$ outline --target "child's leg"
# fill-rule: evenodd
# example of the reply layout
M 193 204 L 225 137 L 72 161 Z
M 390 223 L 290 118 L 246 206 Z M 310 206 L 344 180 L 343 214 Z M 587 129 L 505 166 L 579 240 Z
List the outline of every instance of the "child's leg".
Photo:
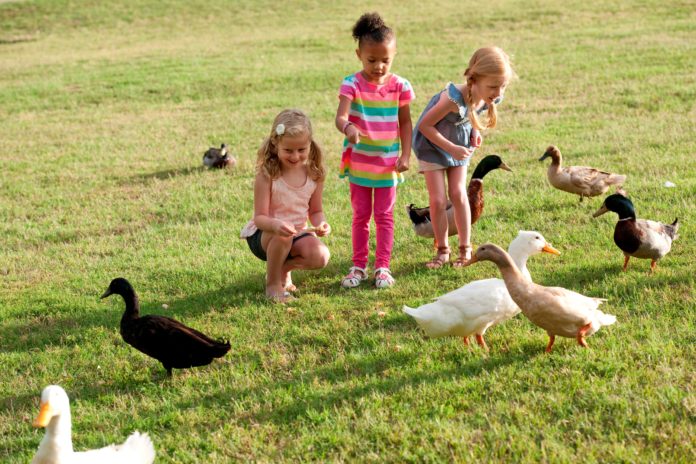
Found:
M 266 252 L 267 258 L 266 289 L 266 295 L 270 297 L 276 297 L 283 298 L 285 291 L 285 282 L 286 272 L 283 268 L 292 247 L 292 236 L 286 237 L 268 232 L 263 232 L 261 240 L 261 244 Z
M 283 267 L 284 274 L 289 274 L 291 271 L 299 269 L 307 270 L 322 269 L 327 265 L 330 257 L 330 253 L 327 246 L 321 240 L 315 236 L 310 234 L 302 237 L 293 243 L 290 252 L 291 258 L 287 259 Z
M 353 211 L 352 228 L 353 260 L 353 265 L 364 269 L 367 265 L 369 250 L 369 223 L 372 212 L 372 188 L 361 186 L 350 183 L 351 203 Z
M 376 230 L 376 241 L 375 268 L 389 268 L 394 238 L 394 229 L 393 210 L 396 199 L 396 186 L 392 187 L 374 188 L 374 215 Z
M 451 167 L 447 171 L 449 196 L 453 206 L 455 222 L 458 230 L 460 257 L 452 264 L 459 267 L 471 258 L 471 213 L 467 195 L 466 184 L 467 166 Z
M 446 214 L 447 200 L 445 189 L 444 170 L 433 170 L 431 171 L 424 171 L 424 175 L 428 192 L 429 198 L 430 215 L 435 239 L 438 249 L 437 254 L 426 266 L 430 268 L 439 268 L 449 260 L 448 231 L 448 223 Z

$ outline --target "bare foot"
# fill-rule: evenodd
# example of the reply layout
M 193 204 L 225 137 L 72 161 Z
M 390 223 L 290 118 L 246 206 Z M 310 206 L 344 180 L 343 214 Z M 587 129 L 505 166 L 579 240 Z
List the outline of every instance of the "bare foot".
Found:
M 289 292 L 295 292 L 298 288 L 293 284 L 291 276 L 291 272 L 287 272 L 284 281 L 284 289 Z

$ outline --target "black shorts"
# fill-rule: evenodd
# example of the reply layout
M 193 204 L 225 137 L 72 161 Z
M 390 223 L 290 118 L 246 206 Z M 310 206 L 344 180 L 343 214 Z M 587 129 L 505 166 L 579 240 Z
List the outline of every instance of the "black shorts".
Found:
M 257 230 L 253 235 L 246 238 L 248 244 L 250 249 L 255 256 L 263 261 L 267 261 L 267 257 L 266 253 L 263 249 L 261 244 L 262 230 Z M 308 231 L 293 238 L 293 244 L 298 240 L 302 238 L 313 234 Z M 288 255 L 288 259 L 293 257 Z

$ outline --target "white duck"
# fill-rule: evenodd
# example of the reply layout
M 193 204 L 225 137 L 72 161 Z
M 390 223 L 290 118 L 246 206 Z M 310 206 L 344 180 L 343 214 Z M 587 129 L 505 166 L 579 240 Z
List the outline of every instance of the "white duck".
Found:
M 40 412 L 34 423 L 34 427 L 46 427 L 46 432 L 31 463 L 36 464 L 114 464 L 118 463 L 129 464 L 151 464 L 155 457 L 155 451 L 152 443 L 148 435 L 134 431 L 122 445 L 112 445 L 99 449 L 81 452 L 74 452 L 71 437 L 71 416 L 68 396 L 62 387 L 55 385 L 50 385 L 43 389 L 41 396 Z
M 434 302 L 423 305 L 417 308 L 403 307 L 403 311 L 414 318 L 427 335 L 434 338 L 449 336 L 463 337 L 465 343 L 468 344 L 468 337 L 474 334 L 479 345 L 487 349 L 483 336 L 488 328 L 513 317 L 521 311 L 510 296 L 502 279 L 492 278 L 471 282 L 438 298 Z M 525 279 L 531 282 L 531 276 L 526 266 L 529 257 L 542 252 L 561 254 L 549 244 L 540 233 L 532 231 L 519 231 L 518 236 L 510 243 L 509 252 Z
M 545 287 L 534 283 L 526 279 L 515 265 L 509 254 L 496 245 L 489 243 L 481 246 L 477 249 L 471 260 L 464 265 L 467 266 L 479 261 L 491 261 L 498 266 L 510 295 L 526 317 L 534 324 L 546 330 L 549 337 L 549 342 L 546 348 L 546 353 L 550 352 L 555 340 L 556 335 L 571 338 L 576 338 L 579 345 L 587 347 L 585 337 L 594 334 L 603 326 L 611 325 L 616 322 L 616 316 L 604 313 L 597 308 L 605 299 L 588 297 L 561 287 Z

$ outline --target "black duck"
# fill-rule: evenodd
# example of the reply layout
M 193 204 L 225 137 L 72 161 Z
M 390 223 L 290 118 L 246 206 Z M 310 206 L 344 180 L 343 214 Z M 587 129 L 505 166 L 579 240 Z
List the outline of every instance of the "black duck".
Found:
M 174 368 L 182 369 L 210 364 L 214 358 L 222 357 L 231 349 L 230 342 L 216 340 L 169 317 L 156 315 L 147 315 L 140 317 L 139 310 L 139 300 L 131 284 L 125 278 L 115 278 L 110 284 L 108 288 L 101 298 L 105 298 L 113 294 L 121 295 L 125 302 L 126 308 L 120 323 L 120 333 L 125 342 L 147 355 L 160 361 L 170 377 Z

